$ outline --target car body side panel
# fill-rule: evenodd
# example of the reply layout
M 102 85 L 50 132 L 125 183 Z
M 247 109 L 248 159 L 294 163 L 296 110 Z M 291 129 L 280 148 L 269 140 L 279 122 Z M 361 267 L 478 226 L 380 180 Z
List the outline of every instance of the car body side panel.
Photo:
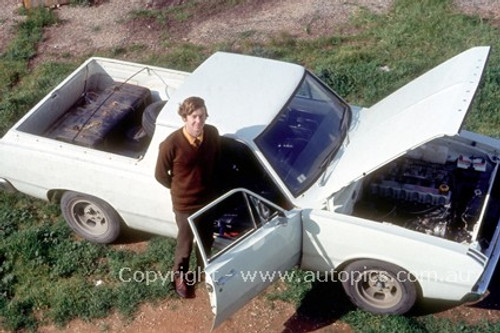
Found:
M 491 150 L 498 155 L 500 154 L 500 139 L 495 138 L 486 136 L 478 133 L 462 130 L 460 133 L 459 137 L 465 139 L 470 140 L 471 144 L 473 143 L 476 147 L 482 149 Z
M 303 256 L 301 266 L 306 269 L 328 272 L 334 269 L 341 269 L 344 264 L 360 259 L 376 259 L 397 265 L 409 271 L 418 281 L 421 287 L 423 296 L 438 299 L 460 300 L 466 293 L 470 292 L 484 269 L 485 261 L 477 260 L 468 255 L 469 247 L 458 243 L 412 231 L 398 226 L 386 223 L 380 223 L 326 211 L 306 210 L 303 214 Z
M 172 237 L 176 236 L 177 230 L 171 207 L 170 192 L 156 181 L 154 177 L 154 165 L 152 159 L 139 160 L 89 149 L 27 134 L 20 133 L 14 145 L 5 141 L 0 144 L 1 153 L 12 158 L 3 161 L 4 178 L 8 180 L 17 190 L 43 200 L 48 200 L 48 190 L 69 190 L 98 197 L 111 205 L 130 227 Z M 54 175 L 54 169 L 57 165 L 57 171 Z

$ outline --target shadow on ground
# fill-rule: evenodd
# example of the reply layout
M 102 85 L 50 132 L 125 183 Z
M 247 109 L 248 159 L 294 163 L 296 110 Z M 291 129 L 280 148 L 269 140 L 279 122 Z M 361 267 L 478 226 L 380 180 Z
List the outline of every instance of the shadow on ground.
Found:
M 145 232 L 128 228 L 128 227 L 124 226 L 120 235 L 117 241 L 116 240 L 116 244 L 132 244 L 147 241 L 154 237 L 155 237 L 155 235 Z
M 328 326 L 334 323 L 339 319 L 350 311 L 355 309 L 346 296 L 340 283 L 326 283 L 318 282 L 313 285 L 311 290 L 309 291 L 294 315 L 288 319 L 284 325 L 283 333 L 288 332 L 300 333 L 311 332 L 323 327 Z

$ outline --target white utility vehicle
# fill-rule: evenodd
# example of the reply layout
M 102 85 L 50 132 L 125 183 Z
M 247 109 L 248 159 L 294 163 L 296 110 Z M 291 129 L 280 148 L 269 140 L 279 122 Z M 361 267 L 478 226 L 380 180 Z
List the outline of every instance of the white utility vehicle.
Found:
M 211 253 L 204 253 L 206 280 L 217 325 L 293 266 L 338 276 L 353 304 L 375 313 L 401 314 L 409 310 L 419 297 L 459 301 L 477 300 L 485 294 L 499 257 L 500 177 L 500 140 L 460 130 L 488 59 L 489 47 L 476 47 L 461 53 L 413 81 L 370 108 L 352 107 L 311 73 L 297 64 L 221 52 L 213 54 L 192 73 L 102 58 L 90 58 L 43 99 L 0 139 L 0 187 L 60 204 L 63 216 L 76 233 L 94 242 L 109 243 L 117 239 L 121 225 L 175 238 L 177 232 L 168 190 L 155 181 L 154 172 L 160 142 L 183 124 L 176 109 L 187 96 L 204 97 L 210 116 L 207 121 L 217 127 L 222 136 L 223 176 L 217 176 L 225 194 L 189 218 L 196 235 L 197 223 L 213 223 L 214 243 Z

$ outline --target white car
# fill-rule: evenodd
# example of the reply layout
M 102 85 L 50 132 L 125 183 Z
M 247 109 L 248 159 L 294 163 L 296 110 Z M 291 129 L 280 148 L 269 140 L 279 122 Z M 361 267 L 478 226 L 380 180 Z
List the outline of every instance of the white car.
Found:
M 294 265 L 320 274 L 336 276 L 350 298 L 359 307 L 375 313 L 400 314 L 409 310 L 419 298 L 465 301 L 477 300 L 485 294 L 499 257 L 500 177 L 500 141 L 460 129 L 474 96 L 488 57 L 489 47 L 475 47 L 438 66 L 369 108 L 352 107 L 311 73 L 297 64 L 221 52 L 215 53 L 191 73 L 101 58 L 90 58 L 40 102 L 0 139 L 0 187 L 59 203 L 66 221 L 78 234 L 92 241 L 106 243 L 116 240 L 121 225 L 175 238 L 177 232 L 168 191 L 153 179 L 159 142 L 183 124 L 176 110 L 183 99 L 195 95 L 204 97 L 210 114 L 208 121 L 223 135 L 222 142 L 224 175 L 217 179 L 228 192 L 189 218 L 196 236 L 198 223 L 213 223 L 215 239 L 210 253 L 203 252 L 206 282 L 217 326 Z

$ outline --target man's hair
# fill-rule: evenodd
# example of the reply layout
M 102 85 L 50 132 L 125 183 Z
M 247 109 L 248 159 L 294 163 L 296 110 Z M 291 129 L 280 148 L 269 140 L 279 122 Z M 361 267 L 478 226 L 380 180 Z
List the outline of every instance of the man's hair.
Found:
M 196 110 L 200 108 L 204 108 L 206 116 L 208 116 L 207 107 L 206 109 L 205 103 L 203 99 L 199 97 L 193 96 L 194 97 L 189 97 L 185 99 L 181 105 L 179 107 L 178 114 L 183 118 L 185 118 Z

